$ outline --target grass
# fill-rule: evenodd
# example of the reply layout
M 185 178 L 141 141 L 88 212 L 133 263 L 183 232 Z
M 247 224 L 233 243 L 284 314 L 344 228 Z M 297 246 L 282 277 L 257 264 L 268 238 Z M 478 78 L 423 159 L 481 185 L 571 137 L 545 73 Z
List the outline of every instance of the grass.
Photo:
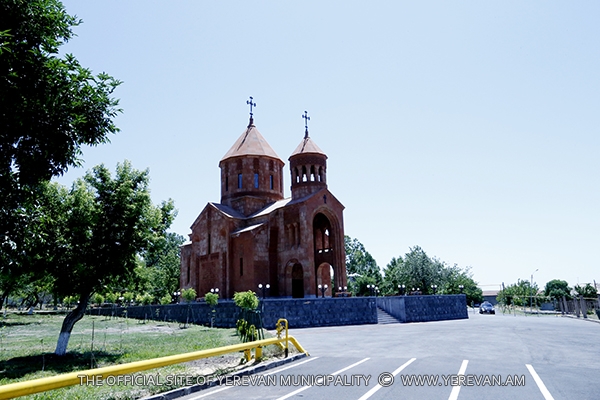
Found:
M 149 321 L 145 323 L 131 319 L 96 316 L 86 316 L 75 325 L 69 343 L 67 356 L 58 357 L 53 354 L 64 315 L 30 315 L 9 313 L 3 320 L 0 316 L 0 385 L 81 370 L 194 351 L 240 343 L 234 329 L 213 329 L 189 324 L 186 329 L 181 329 L 179 323 L 172 323 Z M 166 381 L 170 375 L 195 377 L 225 373 L 239 365 L 243 355 L 239 353 L 194 362 L 169 366 L 136 374 L 157 377 L 157 384 L 141 386 L 137 385 L 104 386 L 79 385 L 24 397 L 30 399 L 132 399 L 173 389 L 180 385 Z M 279 354 L 278 348 L 270 346 L 265 353 L 266 358 Z

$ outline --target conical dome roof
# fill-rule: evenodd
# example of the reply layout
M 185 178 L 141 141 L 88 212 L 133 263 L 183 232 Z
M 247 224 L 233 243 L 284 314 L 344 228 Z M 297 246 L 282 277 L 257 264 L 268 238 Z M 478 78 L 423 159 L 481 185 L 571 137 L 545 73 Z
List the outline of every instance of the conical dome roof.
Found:
M 290 157 L 300 154 L 309 154 L 307 153 L 326 155 L 316 144 L 307 134 L 303 139 L 297 147 L 293 152 Z
M 254 125 L 255 124 L 251 123 L 220 161 L 230 158 L 242 156 L 265 156 L 281 160 L 279 157 Z

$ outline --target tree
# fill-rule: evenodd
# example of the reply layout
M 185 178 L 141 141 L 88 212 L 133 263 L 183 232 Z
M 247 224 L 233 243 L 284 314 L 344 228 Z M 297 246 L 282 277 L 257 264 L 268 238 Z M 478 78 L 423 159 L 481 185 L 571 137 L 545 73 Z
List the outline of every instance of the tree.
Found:
M 445 267 L 443 274 L 443 281 L 440 287 L 440 294 L 454 294 L 465 293 L 467 304 L 472 304 L 481 303 L 483 300 L 483 291 L 477 286 L 477 282 L 472 277 L 471 267 L 467 267 L 462 269 L 455 264 L 453 267 Z
M 163 231 L 155 233 L 148 250 L 141 255 L 141 263 L 136 269 L 135 290 L 148 292 L 157 300 L 164 296 L 172 293 L 179 288 L 180 268 L 180 246 L 185 241 L 183 236 L 172 232 L 166 232 L 172 221 L 172 219 L 168 221 L 163 221 Z M 170 215 L 174 217 L 176 213 L 173 207 L 165 207 L 166 203 L 161 204 L 161 212 L 165 215 Z
M 110 171 L 102 165 L 96 167 L 83 178 L 76 181 L 68 195 L 64 204 L 62 237 L 51 256 L 51 265 L 45 265 L 46 269 L 55 279 L 54 290 L 60 295 L 70 295 L 75 294 L 79 296 L 79 305 L 66 316 L 63 322 L 55 353 L 59 355 L 65 354 L 72 329 L 75 323 L 82 318 L 92 293 L 101 291 L 106 287 L 126 287 L 134 275 L 134 270 L 137 264 L 137 255 L 148 248 L 154 233 L 162 229 L 163 214 L 160 208 L 152 205 L 148 188 L 148 171 L 134 170 L 128 161 L 117 166 L 115 177 L 111 176 Z
M 482 291 L 474 280 L 469 267 L 462 269 L 456 265 L 450 267 L 438 259 L 429 257 L 421 247 L 415 246 L 403 257 L 392 258 L 384 270 L 384 294 L 389 295 L 399 293 L 398 285 L 404 285 L 404 290 L 407 295 L 414 289 L 423 294 L 457 294 L 462 293 L 466 295 L 468 305 L 472 302 L 478 303 L 483 300 Z M 432 285 L 436 286 L 435 291 Z
M 497 294 L 497 301 L 508 306 L 512 304 L 518 306 L 532 305 L 531 299 L 533 298 L 537 305 L 540 303 L 540 299 L 536 297 L 539 290 L 537 284 L 531 285 L 531 282 L 527 280 L 518 280 L 517 284 L 512 284 L 507 286 Z
M 410 291 L 414 288 L 424 294 L 429 294 L 433 290 L 430 285 L 438 285 L 438 288 L 442 282 L 442 272 L 444 268 L 444 264 L 436 259 L 431 259 L 418 245 L 409 249 L 410 251 L 402 257 L 394 258 L 384 271 L 388 281 L 391 281 L 396 288 L 398 284 L 402 284 L 406 286 L 406 290 Z
M 571 299 L 571 289 L 566 281 L 557 279 L 555 279 L 546 283 L 544 291 L 544 295 L 549 297 L 553 300 L 561 300 L 563 296 L 567 299 Z
M 67 14 L 62 4 L 56 0 L 5 0 L 0 3 L 0 58 L 0 125 L 1 129 L 0 166 L 3 176 L 17 180 L 20 185 L 48 180 L 53 176 L 61 174 L 70 166 L 78 164 L 82 145 L 95 145 L 109 141 L 107 135 L 118 131 L 112 120 L 120 110 L 116 108 L 119 102 L 110 96 L 120 82 L 103 73 L 96 76 L 80 65 L 73 55 L 58 56 L 59 47 L 73 37 L 73 28 L 82 22 Z
M 364 245 L 357 240 L 345 235 L 344 240 L 346 256 L 346 273 L 349 278 L 349 290 L 357 295 L 366 294 L 361 289 L 361 285 L 366 288 L 367 281 L 378 285 L 382 284 L 382 277 L 381 272 L 375 260 L 365 248 Z M 364 285 L 360 283 L 362 281 Z
M 593 286 L 588 283 L 583 287 L 579 285 L 575 285 L 574 289 L 577 294 L 585 298 L 589 298 L 596 299 L 598 294 L 597 289 Z
M 67 14 L 62 4 L 56 0 L 3 0 L 0 4 L 0 286 L 3 300 L 23 282 L 40 278 L 31 276 L 32 265 L 44 260 L 45 243 L 36 243 L 44 239 L 37 231 L 47 228 L 44 221 L 40 224 L 39 202 L 52 188 L 45 183 L 52 177 L 64 173 L 68 167 L 79 165 L 82 145 L 99 145 L 108 141 L 108 135 L 118 131 L 112 120 L 120 112 L 117 100 L 112 97 L 113 90 L 121 83 L 103 72 L 95 76 L 78 62 L 73 55 L 58 56 L 60 46 L 74 36 L 72 28 L 82 22 Z

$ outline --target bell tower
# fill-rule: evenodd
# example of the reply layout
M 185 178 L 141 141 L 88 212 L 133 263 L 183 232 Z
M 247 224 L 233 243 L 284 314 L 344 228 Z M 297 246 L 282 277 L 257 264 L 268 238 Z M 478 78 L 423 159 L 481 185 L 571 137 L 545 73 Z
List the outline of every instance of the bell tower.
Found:
M 327 156 L 316 144 L 309 136 L 308 127 L 309 118 L 306 111 L 303 116 L 305 120 L 305 134 L 303 139 L 294 151 L 289 158 L 292 184 L 291 183 L 292 200 L 304 197 L 327 187 L 326 170 L 326 164 Z

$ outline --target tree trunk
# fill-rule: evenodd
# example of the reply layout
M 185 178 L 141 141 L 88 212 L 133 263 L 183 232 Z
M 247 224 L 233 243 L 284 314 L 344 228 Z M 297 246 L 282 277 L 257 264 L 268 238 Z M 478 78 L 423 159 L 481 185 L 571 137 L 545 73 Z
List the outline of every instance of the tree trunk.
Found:
M 76 322 L 77 322 L 83 318 L 90 296 L 90 292 L 80 294 L 80 299 L 77 307 L 67 314 L 63 322 L 56 347 L 55 354 L 60 356 L 65 355 L 72 330 Z

